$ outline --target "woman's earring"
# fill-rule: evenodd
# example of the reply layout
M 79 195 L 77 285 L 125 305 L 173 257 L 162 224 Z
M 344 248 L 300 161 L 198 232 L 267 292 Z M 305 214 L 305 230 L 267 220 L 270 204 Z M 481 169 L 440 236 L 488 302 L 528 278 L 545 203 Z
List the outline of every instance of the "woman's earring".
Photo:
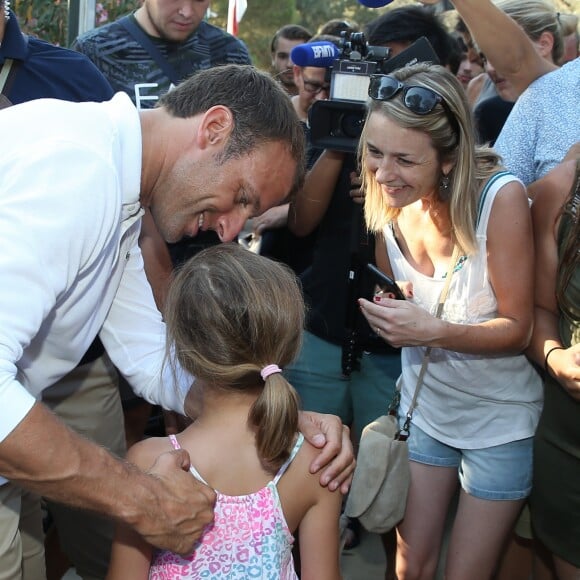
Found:
M 442 198 L 446 199 L 449 195 L 450 178 L 446 175 L 442 175 L 440 182 L 439 187 L 440 194 Z
M 4 0 L 3 4 L 5 20 L 7 22 L 10 18 L 10 0 Z

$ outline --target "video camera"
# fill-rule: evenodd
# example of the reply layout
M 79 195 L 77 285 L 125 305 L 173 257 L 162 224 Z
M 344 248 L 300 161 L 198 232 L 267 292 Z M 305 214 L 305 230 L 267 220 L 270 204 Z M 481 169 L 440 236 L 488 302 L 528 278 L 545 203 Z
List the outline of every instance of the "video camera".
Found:
M 419 62 L 431 62 L 435 64 L 439 62 L 436 54 L 426 37 L 422 37 L 396 56 L 390 58 L 390 48 L 375 46 L 369 46 L 363 32 L 343 32 L 339 49 L 330 42 L 318 42 L 296 46 L 291 53 L 292 62 L 300 66 L 326 67 L 330 72 L 330 99 L 314 102 L 309 111 L 309 121 L 311 142 L 313 146 L 355 153 L 366 116 L 366 105 L 370 76 L 374 74 L 387 74 L 403 66 Z

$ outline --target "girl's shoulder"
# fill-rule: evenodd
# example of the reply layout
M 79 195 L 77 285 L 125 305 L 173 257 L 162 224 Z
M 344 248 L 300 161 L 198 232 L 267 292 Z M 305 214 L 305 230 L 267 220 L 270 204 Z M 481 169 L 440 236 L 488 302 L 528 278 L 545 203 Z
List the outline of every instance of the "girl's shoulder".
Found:
M 304 493 L 304 498 L 308 498 L 314 502 L 319 495 L 328 492 L 327 488 L 320 485 L 320 478 L 321 472 L 311 473 L 310 468 L 320 452 L 320 450 L 304 439 L 303 443 L 283 476 L 280 480 L 278 487 L 282 490 L 292 486 L 295 490 L 297 485 L 300 485 L 301 493 Z
M 150 437 L 130 446 L 125 459 L 143 469 L 149 469 L 161 454 L 167 452 L 174 450 L 169 437 Z
M 293 464 L 298 465 L 305 466 L 309 466 L 311 462 L 315 459 L 316 455 L 320 452 L 320 449 L 314 447 L 306 438 L 298 436 L 302 439 L 302 442 L 291 465 Z M 307 469 L 307 470 L 309 474 L 309 469 Z
M 321 509 L 326 513 L 338 514 L 342 498 L 340 491 L 332 491 L 320 484 L 321 471 L 310 473 L 310 467 L 320 452 L 320 450 L 304 440 L 303 444 L 285 473 L 278 483 L 278 489 L 285 517 L 291 532 L 295 531 L 307 512 L 314 507 Z

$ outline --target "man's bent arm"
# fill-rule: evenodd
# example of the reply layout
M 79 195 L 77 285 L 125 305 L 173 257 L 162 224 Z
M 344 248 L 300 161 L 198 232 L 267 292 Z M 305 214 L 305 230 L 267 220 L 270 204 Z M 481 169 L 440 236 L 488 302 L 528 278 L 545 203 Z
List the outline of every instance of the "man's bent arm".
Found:
M 537 53 L 531 41 L 519 25 L 490 0 L 451 0 L 454 6 L 462 19 L 468 27 L 479 48 L 501 76 L 507 78 L 513 86 L 518 96 L 535 80 L 544 74 L 556 69 L 556 65 L 551 64 Z M 435 3 L 430 1 L 423 3 L 428 4 Z
M 128 524 L 153 545 L 181 553 L 190 551 L 204 526 L 211 521 L 214 495 L 210 489 L 198 483 L 188 472 L 189 458 L 186 452 L 170 453 L 157 463 L 149 475 L 129 463 L 116 458 L 103 448 L 85 439 L 64 425 L 40 403 L 36 403 L 25 417 L 0 444 L 0 473 L 11 481 L 51 499 L 73 506 L 98 512 Z

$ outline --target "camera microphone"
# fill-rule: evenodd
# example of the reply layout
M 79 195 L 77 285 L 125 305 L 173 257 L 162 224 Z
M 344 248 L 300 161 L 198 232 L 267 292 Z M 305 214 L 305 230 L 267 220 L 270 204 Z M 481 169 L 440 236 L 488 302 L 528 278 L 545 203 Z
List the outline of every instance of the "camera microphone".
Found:
M 340 51 L 332 42 L 325 41 L 306 43 L 295 46 L 291 51 L 291 59 L 294 64 L 304 67 L 310 67 L 327 68 L 332 67 L 333 63 L 340 55 Z
M 361 5 L 371 8 L 378 8 L 383 7 L 391 3 L 393 1 L 391 0 L 358 0 Z

